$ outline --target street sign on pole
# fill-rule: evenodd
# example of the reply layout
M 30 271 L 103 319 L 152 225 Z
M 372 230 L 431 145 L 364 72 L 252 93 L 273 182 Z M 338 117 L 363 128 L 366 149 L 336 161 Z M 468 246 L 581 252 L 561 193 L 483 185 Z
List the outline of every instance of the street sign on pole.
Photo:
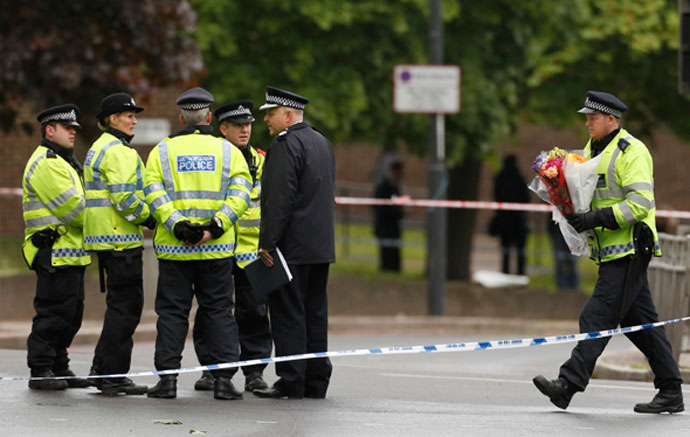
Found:
M 393 104 L 395 112 L 408 113 L 451 114 L 460 112 L 460 84 L 461 72 L 459 66 L 447 65 L 397 65 L 394 69 L 394 100 Z

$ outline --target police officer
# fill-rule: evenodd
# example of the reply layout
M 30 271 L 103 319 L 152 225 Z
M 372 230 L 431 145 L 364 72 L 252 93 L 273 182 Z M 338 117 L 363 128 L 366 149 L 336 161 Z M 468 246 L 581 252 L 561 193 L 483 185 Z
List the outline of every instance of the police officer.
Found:
M 181 110 L 180 119 L 186 126 L 158 144 L 149 155 L 144 182 L 147 201 L 158 223 L 154 237 L 154 246 L 159 262 L 159 276 L 155 307 L 158 316 L 155 355 L 155 366 L 159 371 L 180 368 L 181 356 L 188 328 L 188 317 L 194 295 L 203 313 L 203 321 L 209 356 L 200 364 L 206 365 L 235 361 L 239 358 L 237 328 L 232 312 L 232 273 L 235 238 L 234 224 L 247 208 L 250 200 L 251 175 L 240 151 L 230 143 L 212 135 L 210 106 L 214 97 L 203 88 L 193 88 L 186 91 L 176 100 Z M 242 393 L 234 388 L 231 379 L 237 369 L 220 369 L 214 371 L 214 398 L 219 399 L 242 399 Z M 163 375 L 159 382 L 147 392 L 148 397 L 165 398 L 176 398 L 176 375 Z
M 661 256 L 655 224 L 655 207 L 653 189 L 653 163 L 650 153 L 644 144 L 621 127 L 620 116 L 628 107 L 610 93 L 588 91 L 584 107 L 577 112 L 586 114 L 590 138 L 584 150 L 592 156 L 603 155 L 597 169 L 599 177 L 589 213 L 568 215 L 568 222 L 579 232 L 593 230 L 594 237 L 590 236 L 591 258 L 599 264 L 599 276 L 593 293 L 580 315 L 580 333 L 595 331 L 657 322 L 658 318 L 650 293 L 647 277 L 647 268 L 652 255 Z M 679 370 L 663 327 L 625 334 L 645 354 L 655 375 L 654 385 L 659 391 L 651 402 L 635 404 L 634 411 L 642 413 L 682 412 L 684 408 Z M 561 366 L 558 379 L 548 380 L 540 374 L 532 381 L 558 408 L 567 408 L 574 393 L 584 391 L 593 371 L 597 359 L 609 341 L 608 337 L 579 342 L 572 352 L 571 358 Z
M 96 346 L 90 374 L 110 374 L 127 373 L 130 368 L 134 332 L 140 320 L 143 307 L 143 238 L 142 225 L 154 228 L 155 222 L 144 199 L 143 186 L 144 164 L 138 153 L 130 145 L 137 120 L 135 115 L 144 109 L 137 106 L 133 98 L 125 93 L 116 93 L 103 98 L 97 116 L 99 128 L 104 131 L 88 151 L 85 162 L 86 214 L 84 237 L 86 250 L 97 252 L 101 279 L 101 291 L 105 293 L 107 277 L 107 305 L 101 335 Z M 129 378 L 92 379 L 94 384 L 105 394 L 146 394 L 147 386 L 136 384 Z
M 251 286 L 244 271 L 244 266 L 257 257 L 261 216 L 260 209 L 261 178 L 265 152 L 250 145 L 252 124 L 255 120 L 252 114 L 253 102 L 249 100 L 238 100 L 226 104 L 216 109 L 214 114 L 220 123 L 220 130 L 224 138 L 240 149 L 249 169 L 252 179 L 250 206 L 234 225 L 237 238 L 237 246 L 235 252 L 236 267 L 233 271 L 236 307 L 235 316 L 239 331 L 240 357 L 242 361 L 267 357 L 271 355 L 272 343 L 266 303 L 255 301 Z M 267 363 L 242 367 L 245 378 L 245 391 L 269 388 L 262 376 Z M 193 330 L 195 350 L 200 361 L 205 361 L 201 357 L 208 354 L 207 347 L 204 336 L 203 311 L 197 311 Z M 195 390 L 213 390 L 213 379 L 210 372 L 203 372 L 202 376 L 195 384 Z
M 90 256 L 84 249 L 82 233 L 85 203 L 82 181 L 82 166 L 73 155 L 73 150 L 76 131 L 80 126 L 76 119 L 80 109 L 72 103 L 48 108 L 38 115 L 43 139 L 28 161 L 23 176 L 23 216 L 25 224 L 25 240 L 23 246 L 23 254 L 29 267 L 36 272 L 37 282 L 34 306 L 36 313 L 27 342 L 27 361 L 33 377 L 75 376 L 69 367 L 68 348 L 81 325 L 83 313 L 85 267 L 90 264 Z M 90 383 L 86 379 L 49 380 L 29 380 L 30 389 L 49 390 L 88 387 Z
M 273 137 L 266 159 L 262 183 L 260 249 L 258 253 L 264 263 L 270 267 L 275 262 L 268 251 L 278 247 L 284 255 L 293 276 L 290 283 L 269 294 L 268 301 L 276 356 L 326 351 L 328 347 L 327 286 L 329 265 L 335 261 L 334 246 L 334 195 L 335 161 L 331 145 L 324 135 L 303 121 L 303 110 L 308 101 L 305 97 L 269 86 L 266 90 L 266 103 L 259 109 L 266 110 L 265 120 Z M 276 372 L 279 378 L 271 388 L 253 390 L 256 396 L 273 398 L 325 398 L 332 370 L 328 357 L 309 360 L 276 363 Z

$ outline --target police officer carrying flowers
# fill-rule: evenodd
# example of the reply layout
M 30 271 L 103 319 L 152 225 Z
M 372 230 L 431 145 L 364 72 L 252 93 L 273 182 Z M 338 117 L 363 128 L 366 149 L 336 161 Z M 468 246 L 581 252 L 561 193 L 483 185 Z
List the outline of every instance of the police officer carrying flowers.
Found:
M 653 164 L 651 155 L 644 144 L 621 127 L 620 116 L 628 107 L 610 93 L 589 91 L 583 108 L 577 111 L 586 115 L 590 138 L 584 150 L 593 157 L 603 154 L 597 169 L 599 177 L 589 213 L 568 215 L 567 220 L 579 232 L 594 230 L 590 238 L 591 258 L 599 264 L 599 275 L 592 295 L 585 305 L 580 317 L 580 333 L 651 323 L 659 321 L 650 293 L 647 277 L 647 268 L 652 256 L 661 256 L 655 222 L 655 206 L 653 188 Z M 625 334 L 645 355 L 655 376 L 654 384 L 658 391 L 652 402 L 635 404 L 634 411 L 641 413 L 676 413 L 684 410 L 680 373 L 663 327 Z M 553 404 L 562 409 L 567 408 L 574 394 L 585 390 L 598 358 L 611 337 L 578 342 L 569 359 L 561 366 L 558 379 L 550 380 L 540 375 L 533 379 L 534 384 Z
M 233 316 L 232 281 L 233 255 L 236 243 L 234 225 L 249 205 L 252 182 L 248 167 L 240 151 L 230 143 L 212 135 L 210 106 L 214 97 L 202 88 L 186 90 L 176 101 L 181 110 L 180 119 L 186 126 L 159 143 L 150 153 L 144 179 L 146 199 L 158 223 L 154 234 L 154 246 L 159 262 L 159 275 L 155 306 L 158 319 L 154 362 L 157 370 L 179 369 L 186 335 L 188 330 L 188 319 L 192 301 L 195 296 L 202 311 L 208 354 L 200 364 L 207 365 L 235 361 L 239 358 L 237 326 Z M 234 388 L 231 379 L 237 369 L 214 369 L 214 398 L 219 399 L 242 399 L 242 393 Z M 162 375 L 159 382 L 147 392 L 147 396 L 158 398 L 176 398 L 177 375 Z
M 86 216 L 84 231 L 85 249 L 97 252 L 102 292 L 107 291 L 106 301 L 107 305 L 101 335 L 96 346 L 90 374 L 110 374 L 127 373 L 130 368 L 134 332 L 139 323 L 143 307 L 143 238 L 142 225 L 154 229 L 155 222 L 144 199 L 143 184 L 144 164 L 138 153 L 130 145 L 137 120 L 135 115 L 144 109 L 137 106 L 132 97 L 125 93 L 116 93 L 103 98 L 97 115 L 98 125 L 104 132 L 94 143 L 87 154 L 85 162 Z M 115 378 L 101 379 L 93 378 L 92 383 L 105 394 L 146 394 L 147 386 L 135 384 L 130 378 Z
M 235 252 L 236 267 L 233 271 L 236 307 L 235 316 L 239 331 L 240 357 L 241 361 L 269 357 L 272 353 L 272 342 L 266 302 L 256 302 L 250 284 L 244 271 L 244 265 L 257 258 L 261 215 L 260 205 L 261 181 L 265 152 L 250 145 L 250 140 L 254 118 L 252 114 L 253 102 L 249 100 L 237 100 L 221 106 L 215 110 L 214 114 L 220 123 L 220 131 L 225 139 L 239 148 L 248 166 L 252 179 L 250 206 L 234 225 L 237 238 L 237 246 Z M 242 367 L 245 378 L 245 391 L 268 388 L 262 376 L 267 363 Z M 203 311 L 197 310 L 193 331 L 195 350 L 200 361 L 204 361 L 201 357 L 208 354 L 203 321 Z M 213 390 L 213 379 L 211 373 L 206 371 L 195 384 L 195 390 Z
M 23 176 L 23 216 L 25 224 L 25 240 L 23 246 L 23 255 L 29 267 L 36 272 L 37 282 L 34 306 L 36 313 L 27 342 L 27 361 L 33 377 L 75 376 L 70 369 L 67 349 L 81 326 L 83 313 L 85 267 L 90 264 L 90 255 L 84 250 L 83 233 L 85 199 L 82 181 L 82 166 L 73 155 L 76 130 L 80 128 L 77 118 L 80 109 L 72 103 L 48 108 L 38 115 L 43 139 L 27 162 Z M 84 379 L 73 378 L 66 380 L 29 380 L 29 388 L 41 390 L 57 390 L 88 387 L 90 383 Z

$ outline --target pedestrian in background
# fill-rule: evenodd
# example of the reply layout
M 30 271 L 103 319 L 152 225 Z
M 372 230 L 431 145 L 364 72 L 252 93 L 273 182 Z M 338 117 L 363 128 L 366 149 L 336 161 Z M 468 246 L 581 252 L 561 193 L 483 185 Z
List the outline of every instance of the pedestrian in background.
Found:
M 527 213 L 523 211 L 516 211 L 498 210 L 490 223 L 490 234 L 500 238 L 502 258 L 502 273 L 510 274 L 511 248 L 515 248 L 517 259 L 517 275 L 525 275 L 526 263 L 525 247 L 529 230 L 527 219 Z M 504 158 L 502 168 L 494 179 L 494 200 L 498 202 L 529 203 L 529 195 L 527 185 L 517 166 L 517 157 L 511 154 Z
M 239 331 L 240 361 L 270 357 L 272 349 L 272 340 L 266 302 L 256 302 L 251 285 L 244 271 L 246 264 L 257 258 L 261 216 L 260 202 L 261 182 L 265 152 L 250 145 L 252 124 L 255 120 L 252 114 L 253 102 L 249 100 L 238 100 L 221 106 L 215 110 L 214 114 L 220 123 L 220 131 L 225 139 L 239 148 L 249 169 L 251 177 L 251 196 L 249 206 L 235 224 L 235 230 L 237 237 L 237 246 L 235 250 L 235 267 L 232 273 L 234 282 L 235 298 L 235 317 Z M 193 332 L 195 350 L 200 362 L 209 360 L 200 358 L 208 355 L 208 346 L 206 342 L 203 310 L 199 309 L 196 314 Z M 268 386 L 263 379 L 263 371 L 267 363 L 241 367 L 245 377 L 245 391 L 251 392 L 256 389 L 267 389 Z M 211 372 L 205 371 L 194 386 L 196 390 L 213 390 L 213 378 Z
M 233 316 L 232 281 L 233 255 L 236 243 L 234 224 L 247 208 L 250 200 L 251 175 L 241 152 L 229 142 L 214 136 L 210 124 L 212 115 L 209 109 L 214 97 L 205 89 L 193 88 L 184 92 L 176 101 L 181 110 L 180 119 L 186 126 L 158 144 L 149 155 L 144 182 L 147 201 L 158 223 L 154 236 L 154 246 L 159 262 L 159 274 L 155 308 L 158 315 L 156 344 L 154 361 L 157 370 L 179 369 L 189 324 L 189 314 L 194 296 L 203 312 L 204 335 L 208 346 L 208 357 L 200 364 L 207 365 L 236 361 L 239 357 L 237 326 Z M 242 399 L 242 392 L 235 388 L 231 380 L 237 368 L 214 370 L 214 398 L 223 400 Z M 176 398 L 177 375 L 161 375 L 160 381 L 148 391 L 147 396 L 157 398 Z
M 374 209 L 375 220 L 374 225 L 374 231 L 379 243 L 379 266 L 381 271 L 401 272 L 401 261 L 400 250 L 402 233 L 401 226 L 401 221 L 404 215 L 403 205 L 376 205 Z M 394 159 L 388 165 L 383 177 L 375 187 L 374 197 L 382 199 L 395 199 L 400 197 L 403 193 L 401 184 L 404 172 L 403 162 L 398 159 Z
M 137 123 L 136 114 L 143 111 L 127 93 L 116 93 L 103 98 L 97 117 L 99 128 L 104 132 L 93 144 L 86 156 L 84 173 L 86 194 L 86 215 L 84 229 L 85 248 L 96 253 L 98 257 L 101 291 L 106 293 L 106 309 L 101 334 L 96 345 L 90 375 L 127 373 L 130 367 L 134 333 L 139 323 L 143 308 L 143 226 L 153 229 L 156 223 L 146 203 L 143 188 L 144 163 L 130 143 L 134 135 L 134 128 Z M 93 378 L 92 383 L 105 394 L 114 395 L 120 393 L 135 395 L 144 395 L 149 387 L 135 384 L 130 378 Z
M 572 254 L 561 232 L 559 227 L 552 219 L 550 214 L 547 214 L 547 229 L 553 248 L 554 253 L 555 279 L 556 284 L 559 291 L 576 291 L 580 289 L 580 284 L 578 268 L 578 257 Z
M 28 266 L 37 273 L 36 293 L 34 300 L 35 315 L 27 342 L 27 361 L 33 377 L 75 376 L 70 369 L 67 349 L 81 326 L 84 306 L 84 268 L 90 264 L 90 255 L 84 250 L 83 231 L 85 202 L 82 175 L 82 166 L 73 155 L 76 130 L 81 127 L 77 121 L 79 108 L 71 103 L 49 108 L 39 114 L 37 118 L 41 126 L 42 140 L 27 162 L 23 176 L 23 215 L 25 226 L 25 240 L 23 246 L 23 254 Z M 67 388 L 83 388 L 91 385 L 86 379 L 74 379 L 64 380 L 30 380 L 28 384 L 30 389 L 47 390 L 61 390 Z
M 303 110 L 309 99 L 293 93 L 268 86 L 266 90 L 266 103 L 259 108 L 266 111 L 265 120 L 273 137 L 266 158 L 262 182 L 260 247 L 258 254 L 269 268 L 275 261 L 268 252 L 278 247 L 282 252 L 293 276 L 291 282 L 268 295 L 268 302 L 276 356 L 328 351 L 328 320 L 327 289 L 329 265 L 335 261 L 334 222 L 335 190 L 335 159 L 331 144 L 324 135 L 303 120 Z M 275 368 L 279 378 L 272 387 L 264 390 L 258 389 L 253 392 L 256 396 L 274 398 L 325 398 L 332 370 L 329 358 L 315 359 L 276 363 Z
M 588 91 L 584 107 L 577 112 L 586 114 L 590 138 L 584 151 L 592 157 L 602 154 L 597 170 L 599 178 L 589 212 L 565 217 L 577 232 L 593 229 L 595 238 L 590 238 L 591 257 L 599 266 L 599 275 L 592 295 L 586 303 L 580 316 L 580 333 L 640 325 L 650 324 L 659 321 L 648 284 L 647 269 L 652 256 L 661 256 L 656 228 L 653 186 L 653 160 L 645 144 L 622 128 L 620 119 L 627 106 L 611 93 Z M 681 376 L 663 326 L 625 334 L 646 357 L 655 376 L 654 386 L 659 390 L 651 402 L 635 404 L 634 411 L 641 413 L 682 412 L 684 408 L 681 386 Z M 561 366 L 557 380 L 549 380 L 540 375 L 533 379 L 534 384 L 557 408 L 566 409 L 575 393 L 584 391 L 591 377 L 596 361 L 608 343 L 610 336 L 579 342 L 573 350 L 570 358 Z

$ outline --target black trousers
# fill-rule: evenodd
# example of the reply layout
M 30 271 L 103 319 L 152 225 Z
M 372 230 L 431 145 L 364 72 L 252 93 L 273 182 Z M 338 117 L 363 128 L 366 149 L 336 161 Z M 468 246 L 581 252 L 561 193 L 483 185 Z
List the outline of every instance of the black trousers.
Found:
M 235 268 L 232 273 L 234 281 L 235 299 L 235 317 L 239 333 L 240 361 L 270 357 L 272 349 L 272 339 L 266 302 L 259 303 L 255 301 L 251 286 L 243 269 Z M 208 360 L 208 346 L 205 331 L 203 310 L 200 306 L 196 313 L 193 331 L 194 347 L 200 362 Z M 255 365 L 242 367 L 242 371 L 246 375 L 253 372 L 262 372 L 268 364 L 264 363 Z
M 49 370 L 60 370 L 68 368 L 69 364 L 67 349 L 81 326 L 84 306 L 84 276 L 85 266 L 70 266 L 52 267 L 51 262 L 51 249 L 40 249 L 32 265 L 37 275 L 36 295 L 34 299 L 35 317 L 33 318 L 32 329 L 27 341 L 27 363 L 33 373 Z
M 517 258 L 517 275 L 525 275 L 526 257 L 525 249 L 526 241 L 526 234 L 522 233 L 506 233 L 500 235 L 500 241 L 502 252 L 502 272 L 508 274 L 510 273 L 510 258 L 511 247 L 515 247 Z
M 280 356 L 324 351 L 328 350 L 327 330 L 328 326 L 327 290 L 329 264 L 308 264 L 304 265 L 288 265 L 294 277 L 290 283 L 269 294 L 268 301 L 276 356 Z M 276 372 L 280 379 L 274 385 L 288 396 L 297 398 L 308 397 L 323 398 L 326 394 L 332 370 L 332 366 L 328 358 L 321 358 L 286 362 L 275 363 Z
M 208 347 L 208 355 L 200 364 L 205 365 L 236 361 L 239 359 L 237 326 L 231 311 L 233 306 L 232 293 L 232 278 L 233 258 L 215 260 L 174 261 L 168 260 L 159 260 L 159 275 L 155 309 L 158 315 L 156 343 L 154 361 L 156 369 L 161 370 L 179 368 L 185 341 L 189 326 L 189 315 L 193 298 L 196 297 L 199 306 L 203 311 L 203 321 Z M 221 369 L 213 372 L 219 376 L 232 377 L 238 369 Z
M 130 369 L 133 341 L 132 337 L 139 323 L 143 308 L 143 264 L 142 260 L 143 248 L 136 248 L 122 251 L 106 251 L 98 253 L 99 265 L 105 270 L 107 291 L 106 300 L 107 307 L 105 313 L 102 331 L 95 350 L 91 371 L 98 374 L 125 373 Z
M 656 322 L 658 318 L 651 296 L 647 278 L 647 267 L 650 259 L 626 257 L 621 259 L 603 263 L 599 266 L 599 274 L 593 295 L 587 301 L 580 317 L 580 333 L 616 328 L 619 324 L 624 327 Z M 655 376 L 654 384 L 656 388 L 679 386 L 682 382 L 678 366 L 673 356 L 671 346 L 662 327 L 625 334 L 646 357 Z M 566 379 L 581 391 L 585 389 L 594 369 L 595 363 L 611 337 L 597 339 L 579 342 L 573 350 L 570 359 L 561 366 L 559 376 Z M 628 293 L 627 308 L 622 308 L 625 293 Z
M 400 272 L 401 268 L 401 263 L 400 248 L 380 244 L 379 248 L 380 258 L 380 271 L 387 271 Z

